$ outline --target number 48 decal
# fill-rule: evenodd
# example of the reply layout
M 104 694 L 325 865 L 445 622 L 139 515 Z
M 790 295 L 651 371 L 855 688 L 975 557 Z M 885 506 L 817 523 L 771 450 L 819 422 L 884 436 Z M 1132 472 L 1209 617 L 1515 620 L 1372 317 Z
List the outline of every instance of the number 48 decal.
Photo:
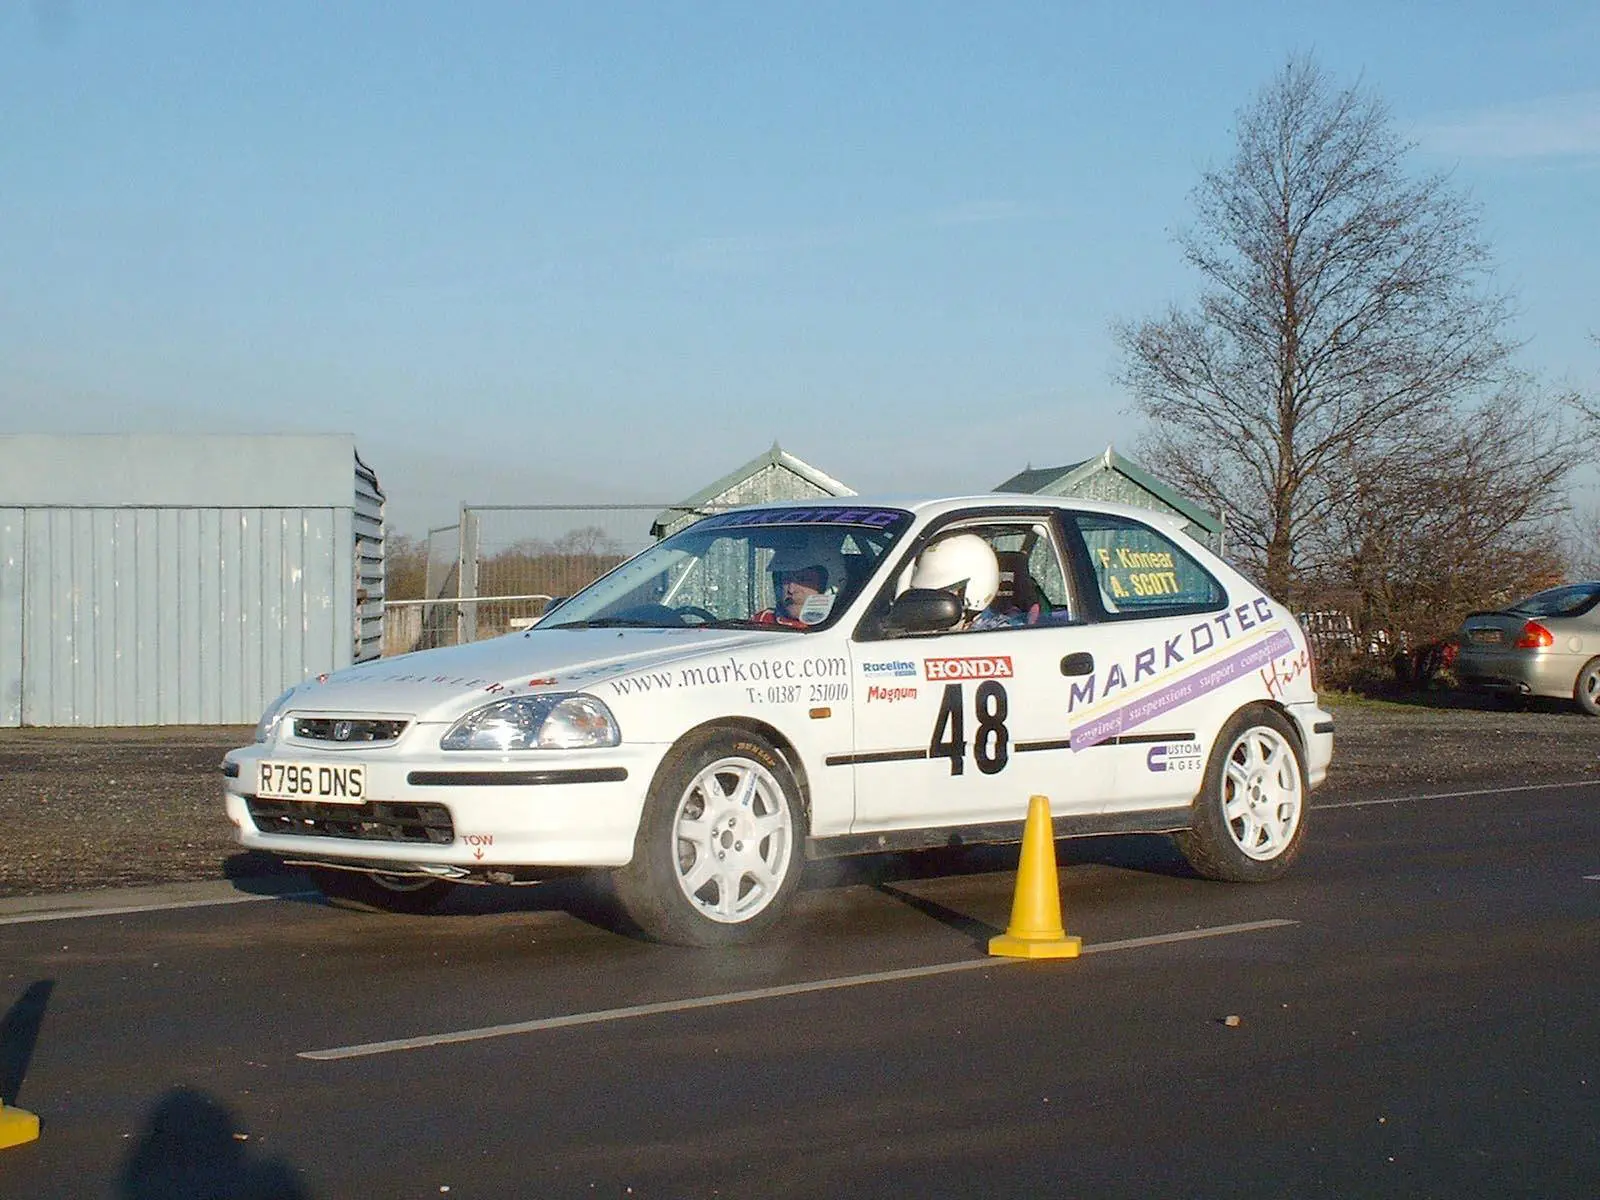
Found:
M 979 685 L 976 692 L 976 709 L 977 727 L 972 744 L 974 758 L 979 771 L 985 774 L 995 774 L 1006 766 L 1009 755 L 1009 734 L 1005 723 L 1008 712 L 1008 701 L 1004 685 L 990 679 Z M 964 692 L 959 682 L 946 685 L 929 748 L 929 758 L 949 757 L 951 775 L 960 775 L 964 771 L 967 746 L 965 733 Z

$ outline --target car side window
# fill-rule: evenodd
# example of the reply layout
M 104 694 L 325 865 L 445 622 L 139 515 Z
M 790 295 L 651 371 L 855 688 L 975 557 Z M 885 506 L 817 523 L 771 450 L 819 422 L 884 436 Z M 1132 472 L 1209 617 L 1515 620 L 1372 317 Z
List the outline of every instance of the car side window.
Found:
M 1077 608 L 1055 531 L 1047 518 L 1009 517 L 1004 520 L 964 522 L 944 528 L 923 548 L 923 552 L 947 539 L 979 539 L 993 558 L 980 577 L 961 581 L 972 588 L 963 587 L 964 615 L 954 627 L 928 632 L 967 633 L 1071 623 L 1077 620 Z M 913 584 L 917 560 L 913 560 L 902 573 L 895 592 L 901 593 Z
M 989 610 L 996 616 L 1009 618 L 1004 624 L 1017 626 L 1070 622 L 1073 618 L 1073 606 L 1056 541 L 1047 522 L 975 528 L 994 549 L 999 572 L 999 587 Z
M 1174 615 L 1222 608 L 1227 598 L 1224 589 L 1198 561 L 1162 532 L 1133 520 L 1107 514 L 1079 513 L 1071 517 L 1083 542 L 1104 613 L 1109 619 Z

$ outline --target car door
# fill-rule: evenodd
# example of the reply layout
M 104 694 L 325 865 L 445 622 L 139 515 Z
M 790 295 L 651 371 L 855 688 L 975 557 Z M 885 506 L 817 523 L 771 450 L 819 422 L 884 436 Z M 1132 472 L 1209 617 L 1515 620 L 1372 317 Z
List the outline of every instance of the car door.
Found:
M 1084 591 L 1097 628 L 1093 669 L 1073 687 L 1068 706 L 1072 745 L 1082 754 L 1104 756 L 1116 781 L 1100 811 L 1135 811 L 1189 803 L 1197 790 L 1220 727 L 1239 706 L 1267 694 L 1259 672 L 1295 647 L 1279 612 L 1260 594 L 1234 596 L 1180 539 L 1150 524 L 1118 514 L 1079 512 L 1068 517 L 1066 543 L 1074 563 L 1086 569 Z
M 851 645 L 857 689 L 854 710 L 856 831 L 933 826 L 977 825 L 1022 820 L 1031 794 L 1047 794 L 1054 814 L 1097 811 L 1114 788 L 1114 757 L 1103 753 L 1075 754 L 1069 740 L 1069 703 L 1073 687 L 1099 651 L 1096 628 L 1082 623 L 1080 601 L 1062 557 L 1060 531 L 1049 510 L 960 515 L 919 540 L 896 571 L 904 577 L 917 553 L 930 542 L 955 533 L 975 532 L 1012 564 L 1011 588 L 1026 593 L 1014 621 L 996 627 L 898 636 L 883 633 L 870 614 Z M 879 598 L 878 617 L 893 598 L 894 588 Z

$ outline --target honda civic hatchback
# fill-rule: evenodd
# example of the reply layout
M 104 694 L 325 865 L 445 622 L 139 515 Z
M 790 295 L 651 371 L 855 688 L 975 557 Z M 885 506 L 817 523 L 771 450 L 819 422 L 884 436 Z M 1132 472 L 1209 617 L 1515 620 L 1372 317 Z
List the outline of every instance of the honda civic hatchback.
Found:
M 369 662 L 297 684 L 263 714 L 254 742 L 224 760 L 224 804 L 242 845 L 305 867 L 337 904 L 421 911 L 461 884 L 528 882 L 568 868 L 610 868 L 621 905 L 644 932 L 664 941 L 711 947 L 754 940 L 779 919 L 810 859 L 1021 839 L 1031 795 L 1047 796 L 1057 836 L 1136 832 L 1170 834 L 1200 876 L 1240 882 L 1271 881 L 1290 867 L 1304 843 L 1309 792 L 1324 780 L 1333 750 L 1333 719 L 1318 706 L 1307 641 L 1289 611 L 1184 533 L 1177 519 L 1115 504 L 994 493 L 970 498 L 769 504 L 709 516 L 630 559 L 546 613 L 533 628 L 489 640 Z

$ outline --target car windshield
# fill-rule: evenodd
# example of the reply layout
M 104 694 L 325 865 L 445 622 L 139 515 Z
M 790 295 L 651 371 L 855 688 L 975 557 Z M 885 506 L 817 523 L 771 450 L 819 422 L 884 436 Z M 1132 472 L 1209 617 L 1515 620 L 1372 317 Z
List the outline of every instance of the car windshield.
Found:
M 1513 605 L 1508 611 L 1515 614 L 1536 617 L 1566 617 L 1582 615 L 1600 601 L 1600 582 L 1589 582 L 1553 588 L 1535 594 Z
M 768 627 L 803 632 L 827 627 L 849 606 L 912 519 L 904 510 L 837 506 L 743 509 L 708 517 L 635 556 L 560 605 L 539 622 L 539 629 L 611 627 Z

